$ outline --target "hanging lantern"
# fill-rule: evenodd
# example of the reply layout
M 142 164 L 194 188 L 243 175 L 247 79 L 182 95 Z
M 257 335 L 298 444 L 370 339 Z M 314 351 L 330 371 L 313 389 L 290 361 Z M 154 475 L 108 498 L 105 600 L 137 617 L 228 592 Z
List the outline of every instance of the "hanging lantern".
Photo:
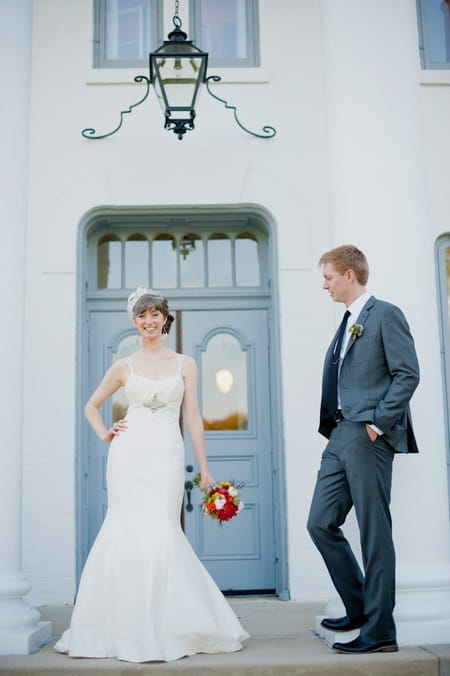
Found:
M 188 129 L 194 129 L 194 124 L 196 103 L 200 92 L 200 85 L 205 81 L 208 53 L 202 51 L 187 39 L 187 35 L 181 28 L 181 21 L 176 15 L 173 19 L 175 28 L 168 36 L 168 40 L 160 47 L 149 55 L 150 81 L 154 85 L 155 91 L 165 116 L 165 128 L 173 130 L 180 140 Z
M 183 30 L 181 20 L 178 15 L 179 7 L 179 0 L 175 0 L 175 14 L 173 18 L 174 30 L 168 35 L 168 39 L 157 49 L 149 54 L 149 77 L 139 74 L 133 79 L 137 83 L 146 83 L 146 92 L 142 98 L 121 112 L 119 124 L 111 131 L 103 134 L 97 134 L 94 128 L 84 128 L 81 133 L 86 139 L 102 139 L 113 135 L 120 129 L 123 123 L 124 115 L 131 113 L 133 109 L 143 103 L 148 97 L 151 83 L 153 85 L 165 117 L 165 129 L 172 129 L 181 141 L 186 131 L 194 129 L 194 120 L 196 116 L 196 105 L 202 84 L 204 83 L 209 94 L 232 110 L 236 122 L 244 131 L 258 138 L 272 138 L 277 132 L 272 126 L 265 125 L 261 134 L 252 131 L 243 126 L 237 116 L 237 109 L 211 91 L 210 82 L 221 82 L 221 77 L 214 75 L 206 76 L 208 54 L 193 44 Z

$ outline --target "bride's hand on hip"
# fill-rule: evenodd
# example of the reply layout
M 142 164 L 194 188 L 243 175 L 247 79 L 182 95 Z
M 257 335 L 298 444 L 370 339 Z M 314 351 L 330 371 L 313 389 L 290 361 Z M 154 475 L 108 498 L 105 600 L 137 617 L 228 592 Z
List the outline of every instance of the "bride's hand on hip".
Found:
M 126 419 L 122 419 L 114 424 L 106 433 L 103 438 L 103 441 L 107 442 L 111 442 L 116 436 L 127 429 L 127 424 L 128 424 Z

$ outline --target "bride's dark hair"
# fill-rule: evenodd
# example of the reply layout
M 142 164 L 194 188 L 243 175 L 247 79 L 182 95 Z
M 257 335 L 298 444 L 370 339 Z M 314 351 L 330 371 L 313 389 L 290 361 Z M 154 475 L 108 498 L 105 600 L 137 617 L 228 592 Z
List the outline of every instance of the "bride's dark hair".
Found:
M 169 311 L 168 300 L 158 295 L 148 294 L 142 294 L 133 306 L 133 318 L 149 309 L 155 309 L 160 311 L 164 316 L 166 320 L 161 333 L 168 334 L 172 324 L 175 318 Z

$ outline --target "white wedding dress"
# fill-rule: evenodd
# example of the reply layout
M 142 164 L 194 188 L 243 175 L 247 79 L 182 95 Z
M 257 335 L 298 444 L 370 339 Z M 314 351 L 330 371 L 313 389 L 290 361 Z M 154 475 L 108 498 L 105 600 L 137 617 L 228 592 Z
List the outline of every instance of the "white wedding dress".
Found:
M 241 641 L 249 638 L 228 603 L 192 549 L 180 526 L 180 515 L 184 483 L 184 447 L 179 425 L 179 414 L 184 392 L 184 384 L 180 373 L 183 357 L 178 355 L 178 373 L 161 380 L 150 380 L 134 372 L 131 357 L 125 360 L 130 370 L 125 390 L 129 405 L 127 414 L 128 428 L 114 439 L 110 445 L 107 468 L 108 508 L 105 519 L 87 560 L 81 579 L 70 626 L 55 645 L 55 650 L 79 657 L 113 657 L 131 662 L 166 661 L 197 653 L 233 652 L 242 649 Z

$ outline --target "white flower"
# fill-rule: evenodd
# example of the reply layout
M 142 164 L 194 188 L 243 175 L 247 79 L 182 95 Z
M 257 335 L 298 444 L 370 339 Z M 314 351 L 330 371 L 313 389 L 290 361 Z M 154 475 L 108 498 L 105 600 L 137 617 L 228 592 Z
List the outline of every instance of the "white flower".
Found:
M 222 495 L 220 495 L 215 499 L 214 503 L 216 510 L 221 510 L 224 506 L 226 502 L 226 498 Z
M 235 497 L 238 493 L 237 489 L 232 485 L 230 485 L 229 489 L 228 487 L 228 492 L 231 497 Z
M 244 508 L 244 504 L 243 501 L 240 501 L 238 505 L 238 512 L 242 510 Z

